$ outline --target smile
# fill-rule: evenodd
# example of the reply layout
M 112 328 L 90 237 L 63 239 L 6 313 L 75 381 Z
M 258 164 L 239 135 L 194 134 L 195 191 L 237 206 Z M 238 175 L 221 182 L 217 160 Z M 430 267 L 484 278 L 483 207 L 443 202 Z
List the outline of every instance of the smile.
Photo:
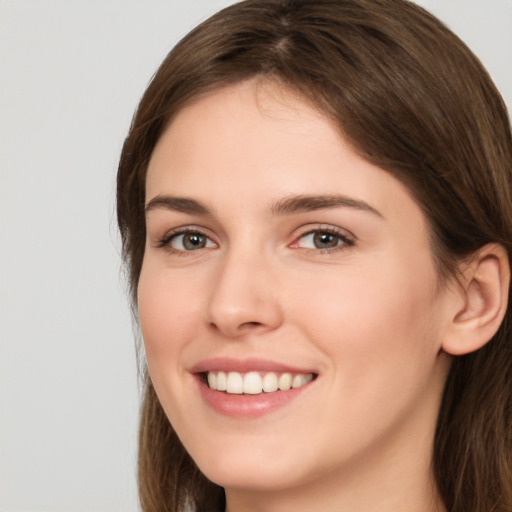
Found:
M 205 374 L 208 386 L 211 390 L 218 391 L 222 391 L 231 394 L 242 395 L 240 394 L 257 395 L 264 393 L 272 393 L 280 391 L 287 391 L 291 389 L 300 388 L 313 380 L 314 374 L 310 373 L 272 372 L 264 372 L 250 371 L 246 373 L 217 371 L 210 371 Z
M 196 383 L 198 392 L 206 404 L 216 412 L 228 417 L 246 420 L 259 418 L 264 415 L 288 406 L 301 396 L 311 396 L 311 391 L 321 375 L 311 367 L 305 366 L 293 366 L 277 361 L 257 358 L 237 359 L 222 357 L 215 357 L 203 360 L 190 367 L 189 371 Z

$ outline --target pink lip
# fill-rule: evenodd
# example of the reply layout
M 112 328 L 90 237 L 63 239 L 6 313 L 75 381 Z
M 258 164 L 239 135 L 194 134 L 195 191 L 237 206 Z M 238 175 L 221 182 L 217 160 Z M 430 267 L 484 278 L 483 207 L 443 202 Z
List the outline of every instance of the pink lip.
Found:
M 209 371 L 233 371 L 244 373 L 251 371 L 270 372 L 317 373 L 311 370 L 294 367 L 280 363 L 256 358 L 241 360 L 236 360 L 228 358 L 213 358 L 199 362 L 188 370 L 194 374 L 202 399 L 215 411 L 228 417 L 254 419 L 276 410 L 290 403 L 313 385 L 315 380 L 299 388 L 293 388 L 287 391 L 279 391 L 272 393 L 262 393 L 258 395 L 236 395 L 210 389 L 204 381 L 203 374 Z
M 202 379 L 198 378 L 197 380 L 200 393 L 204 401 L 217 412 L 230 417 L 254 419 L 262 416 L 288 404 L 309 388 L 313 381 L 301 387 L 284 391 L 279 391 L 272 393 L 263 393 L 259 395 L 236 395 L 212 390 L 204 383 Z
M 273 361 L 255 358 L 242 359 L 222 358 L 211 358 L 202 361 L 196 364 L 188 370 L 192 373 L 205 373 L 209 371 L 224 371 L 226 372 L 233 371 L 241 373 L 246 373 L 250 371 L 270 372 L 285 373 L 283 372 L 296 373 L 318 373 L 313 370 L 308 368 L 302 368 L 294 367 L 281 363 Z

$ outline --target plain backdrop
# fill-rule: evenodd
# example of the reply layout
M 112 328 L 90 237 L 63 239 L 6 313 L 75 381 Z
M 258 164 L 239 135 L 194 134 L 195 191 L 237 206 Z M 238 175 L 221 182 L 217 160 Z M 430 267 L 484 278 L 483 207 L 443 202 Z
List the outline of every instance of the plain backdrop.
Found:
M 153 72 L 174 43 L 194 25 L 231 1 L 207 0 L 0 0 L 0 511 L 5 512 L 126 512 L 137 511 L 135 472 L 138 393 L 134 344 L 124 283 L 120 271 L 119 242 L 115 227 L 114 188 L 117 160 L 135 106 Z M 425 0 L 420 3 L 444 20 L 463 38 L 487 66 L 511 109 L 512 103 L 512 0 Z

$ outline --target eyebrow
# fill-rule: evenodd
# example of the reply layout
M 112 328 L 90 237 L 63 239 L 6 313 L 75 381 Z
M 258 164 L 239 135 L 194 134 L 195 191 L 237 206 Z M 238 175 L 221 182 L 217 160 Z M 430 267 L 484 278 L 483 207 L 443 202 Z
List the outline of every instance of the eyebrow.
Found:
M 154 209 L 160 208 L 174 211 L 187 214 L 211 215 L 211 212 L 203 205 L 199 202 L 193 199 L 163 195 L 158 195 L 150 200 L 146 205 L 145 208 L 146 213 Z
M 345 207 L 371 213 L 383 218 L 383 216 L 380 212 L 364 201 L 338 194 L 332 194 L 328 195 L 301 195 L 284 198 L 273 204 L 270 210 L 272 215 L 289 215 L 297 213 L 340 207 Z M 207 216 L 211 215 L 211 211 L 201 203 L 191 198 L 178 197 L 165 195 L 158 195 L 151 199 L 147 204 L 145 208 L 146 213 L 152 210 L 160 208 L 186 214 L 194 214 Z
M 329 195 L 302 195 L 281 199 L 274 204 L 271 209 L 272 214 L 277 215 L 286 215 L 303 212 L 339 207 L 344 207 L 369 212 L 383 218 L 383 216 L 380 212 L 364 201 L 339 194 L 331 194 Z

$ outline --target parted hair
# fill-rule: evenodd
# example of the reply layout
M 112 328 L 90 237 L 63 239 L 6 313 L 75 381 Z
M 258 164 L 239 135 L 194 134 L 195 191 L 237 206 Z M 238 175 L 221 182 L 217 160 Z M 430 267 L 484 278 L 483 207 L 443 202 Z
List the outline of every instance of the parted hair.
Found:
M 117 182 L 117 214 L 135 317 L 137 313 L 136 291 L 145 249 L 145 184 L 147 167 L 156 143 L 177 112 L 190 102 L 215 89 L 256 77 L 276 81 L 300 95 L 333 120 L 359 155 L 395 176 L 407 186 L 429 222 L 432 249 L 441 279 L 457 273 L 457 263 L 489 242 L 503 244 L 510 259 L 512 252 L 512 138 L 506 106 L 483 66 L 459 38 L 428 12 L 406 0 L 245 0 L 219 12 L 188 33 L 168 55 L 152 79 L 136 111 L 121 154 Z M 512 512 L 512 310 L 510 306 L 496 335 L 483 348 L 471 354 L 455 357 L 447 380 L 439 414 L 433 452 L 433 471 L 442 498 L 449 512 Z M 196 510 L 202 512 L 225 510 L 224 490 L 204 477 L 182 445 L 161 408 L 146 370 L 139 434 L 138 476 L 140 500 L 144 512 Z

